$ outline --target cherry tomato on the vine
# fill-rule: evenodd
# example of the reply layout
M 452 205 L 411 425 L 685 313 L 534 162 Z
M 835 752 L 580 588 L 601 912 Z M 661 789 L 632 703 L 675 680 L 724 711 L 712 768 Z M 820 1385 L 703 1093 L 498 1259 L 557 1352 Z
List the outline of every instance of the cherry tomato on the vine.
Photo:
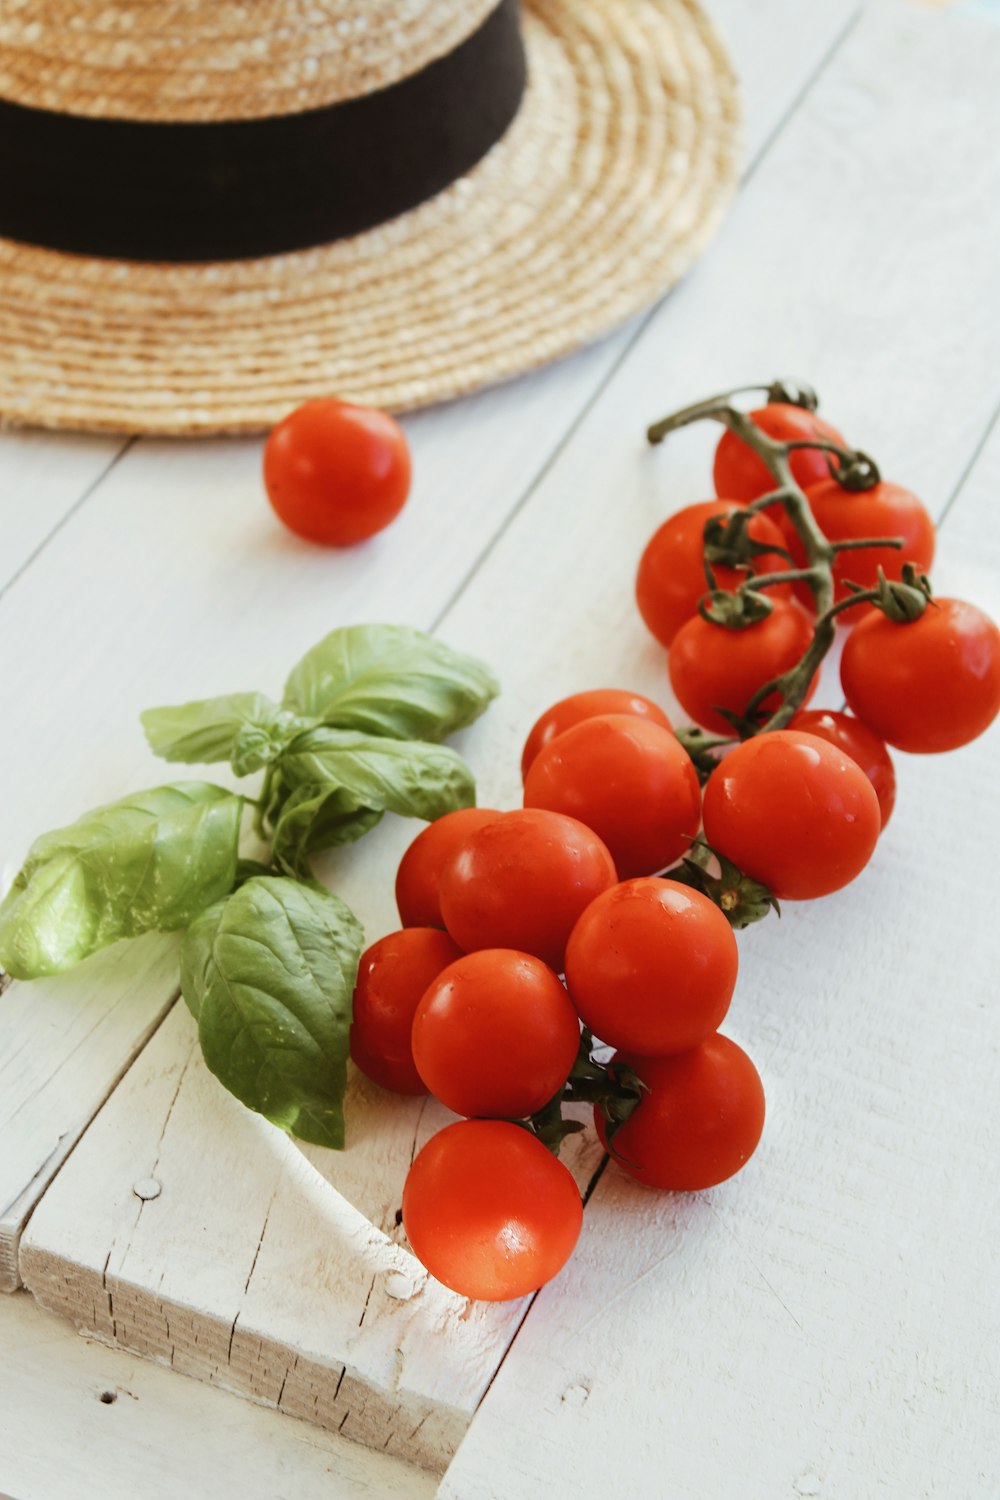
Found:
M 671 684 L 679 703 L 697 724 L 720 735 L 730 733 L 732 727 L 719 708 L 742 716 L 755 691 L 794 666 L 808 649 L 813 635 L 813 624 L 795 601 L 778 601 L 768 616 L 739 630 L 709 622 L 697 614 L 680 629 L 670 648 L 668 661 Z M 765 716 L 780 706 L 780 696 L 772 692 L 760 707 Z M 813 678 L 804 701 L 812 695 L 817 681 Z
M 777 483 L 761 458 L 733 433 L 727 429 L 717 446 L 713 470 L 716 492 L 720 497 L 749 502 L 777 488 Z M 846 447 L 846 442 L 841 433 L 817 415 L 797 406 L 783 403 L 771 403 L 750 413 L 751 418 L 767 435 L 778 441 L 807 441 L 818 438 Z M 831 454 L 820 448 L 804 448 L 793 451 L 790 458 L 791 471 L 797 483 L 804 488 L 829 476 Z
M 715 1034 L 688 1051 L 666 1057 L 650 1058 L 634 1053 L 618 1053 L 613 1060 L 632 1069 L 646 1086 L 638 1107 L 612 1138 L 617 1167 L 638 1181 L 660 1189 L 687 1191 L 704 1190 L 725 1180 L 743 1167 L 760 1141 L 766 1105 L 760 1078 L 752 1061 L 742 1049 L 726 1037 Z M 594 1119 L 603 1145 L 607 1146 L 606 1126 L 598 1109 Z
M 900 579 L 904 563 L 913 562 L 920 573 L 929 571 L 935 552 L 935 529 L 932 519 L 918 498 L 904 487 L 884 481 L 865 491 L 848 492 L 831 476 L 807 489 L 806 495 L 818 526 L 830 542 L 882 537 L 901 537 L 903 547 L 852 548 L 837 554 L 832 564 L 836 602 L 853 592 L 845 586 L 848 581 L 867 589 L 876 587 L 880 567 L 889 579 Z M 872 605 L 863 603 L 838 615 L 838 623 L 852 625 L 872 612 Z M 797 535 L 786 538 L 797 567 L 805 564 L 805 551 Z M 806 584 L 799 584 L 799 597 L 811 601 Z
M 330 398 L 315 398 L 290 413 L 271 431 L 264 449 L 264 478 L 267 495 L 277 515 L 294 532 L 310 541 L 333 546 L 348 546 L 370 537 L 388 525 L 402 509 L 410 489 L 411 465 L 409 450 L 403 430 L 391 415 L 383 411 Z
M 879 802 L 882 830 L 886 827 L 895 803 L 896 783 L 894 767 L 885 744 L 870 728 L 859 720 L 841 712 L 826 710 L 806 710 L 795 713 L 787 728 L 805 732 L 836 746 L 847 754 L 862 769 L 875 790 Z
M 395 885 L 396 904 L 404 926 L 421 926 L 444 927 L 439 890 L 442 873 L 456 851 L 472 833 L 502 815 L 496 809 L 468 808 L 443 815 L 423 829 L 406 850 L 398 868 Z
M 651 700 L 639 694 L 619 689 L 595 689 L 574 694 L 555 703 L 540 716 L 529 733 L 523 750 L 521 768 L 523 780 L 539 752 L 561 733 L 587 719 L 610 714 L 625 714 L 647 719 L 669 731 L 673 728 L 665 712 Z
M 361 955 L 353 1000 L 353 1017 L 350 1035 L 351 1056 L 362 1071 L 383 1087 L 402 1094 L 421 1094 L 427 1091 L 412 1059 L 411 1036 L 413 1017 L 426 988 L 446 967 L 462 956 L 462 951 L 446 932 L 431 928 L 413 927 L 389 934 L 372 945 Z
M 700 893 L 671 880 L 646 877 L 620 883 L 597 898 L 581 916 L 572 933 L 566 952 L 566 981 L 573 1002 L 588 1028 L 606 1044 L 652 1056 L 678 1052 L 696 1045 L 716 1030 L 727 1012 L 736 981 L 738 958 L 734 932 L 720 908 Z
M 563 1087 L 577 1054 L 580 1033 L 577 1015 L 562 983 L 552 969 L 533 956 L 511 949 L 483 949 L 456 960 L 433 980 L 416 1009 L 412 1031 L 413 1056 L 420 1077 L 435 1096 L 458 1114 L 516 1119 L 536 1113 Z
M 709 589 L 704 563 L 704 524 L 713 517 L 729 515 L 742 507 L 731 501 L 722 499 L 689 505 L 665 521 L 651 537 L 642 555 L 636 579 L 636 600 L 645 624 L 660 643 L 668 648 L 679 629 L 694 615 L 699 600 Z M 779 548 L 786 546 L 780 530 L 765 514 L 759 514 L 747 524 L 748 535 L 756 542 Z M 717 589 L 733 590 L 748 577 L 748 573 L 726 566 L 712 565 Z M 758 554 L 753 560 L 754 572 L 762 574 L 791 566 L 779 553 Z M 784 583 L 768 591 L 771 598 L 789 597 L 793 585 Z
M 784 730 L 758 734 L 727 753 L 709 778 L 703 802 L 705 841 L 753 879 L 763 883 L 778 899 L 809 899 L 829 894 L 855 878 L 869 861 L 882 826 L 879 803 L 871 782 L 853 759 L 832 744 L 800 731 Z
M 513 948 L 532 954 L 561 973 L 567 940 L 577 919 L 592 900 L 617 882 L 616 866 L 607 848 L 593 831 L 575 819 L 545 809 L 529 808 L 508 811 L 469 835 L 443 871 L 440 888 L 441 911 L 448 931 L 465 952 L 485 948 Z
M 449 1288 L 469 1298 L 497 1301 L 520 1297 L 534 1291 L 557 1274 L 572 1253 L 582 1226 L 582 1199 L 570 1172 L 539 1140 L 520 1126 L 498 1120 L 467 1120 L 450 1125 L 432 1137 L 413 1161 L 403 1191 L 403 1224 L 413 1252 L 432 1275 Z
M 1000 630 L 986 614 L 968 602 L 936 597 L 918 619 L 898 624 L 877 610 L 857 625 L 846 642 L 841 662 L 841 680 L 849 706 L 859 719 L 892 745 L 911 753 L 933 753 L 957 749 L 980 735 L 1000 712 Z
M 672 733 L 652 722 L 632 716 L 610 715 L 588 719 L 561 734 L 539 753 L 528 772 L 524 793 L 524 806 L 548 808 L 578 819 L 592 829 L 609 848 L 621 878 L 659 871 L 679 858 L 689 847 L 699 828 L 700 790 L 693 764 Z

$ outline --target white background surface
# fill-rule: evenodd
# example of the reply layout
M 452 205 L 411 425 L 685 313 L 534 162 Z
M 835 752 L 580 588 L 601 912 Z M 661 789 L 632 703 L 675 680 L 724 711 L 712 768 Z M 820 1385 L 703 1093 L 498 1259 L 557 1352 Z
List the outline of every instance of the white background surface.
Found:
M 256 685 L 271 692 L 302 649 L 335 624 L 366 618 L 402 618 L 491 659 L 503 679 L 504 697 L 462 741 L 487 803 L 516 800 L 518 746 L 537 711 L 567 691 L 616 682 L 670 702 L 661 653 L 645 636 L 631 601 L 632 576 L 643 542 L 664 515 L 707 494 L 711 434 L 691 433 L 652 453 L 641 440 L 646 421 L 722 386 L 791 371 L 818 386 L 828 416 L 943 518 L 935 583 L 1000 614 L 997 247 L 1000 216 L 996 100 L 1000 32 L 992 6 L 716 1 L 746 87 L 750 162 L 746 183 L 715 247 L 663 306 L 596 348 L 542 375 L 407 421 L 418 480 L 405 516 L 371 546 L 338 556 L 302 547 L 276 529 L 260 493 L 258 441 L 175 444 L 8 433 L 0 436 L 0 632 L 5 800 L 0 860 L 10 877 L 33 834 L 163 775 L 142 748 L 135 717 L 143 706 Z M 749 1049 L 764 1076 L 770 1115 L 758 1157 L 733 1183 L 689 1198 L 648 1194 L 609 1169 L 599 1178 L 575 1260 L 533 1304 L 440 1487 L 449 1500 L 633 1493 L 671 1497 L 994 1497 L 999 1491 L 996 939 L 991 882 L 999 836 L 996 732 L 953 757 L 898 760 L 900 804 L 872 865 L 855 887 L 742 935 L 740 988 L 726 1030 Z M 259 1495 L 431 1494 L 434 1481 L 337 1437 L 82 1340 L 20 1293 L 0 1301 L 0 1488 L 20 1500 L 178 1492 Z M 0 1001 L 0 1276 L 13 1277 L 24 1216 L 173 998 L 169 948 L 154 942 L 140 960 L 109 956 L 50 985 L 16 987 Z M 92 1131 L 43 1197 L 23 1241 L 50 1302 L 59 1253 L 83 1268 L 114 1250 L 141 1290 L 169 1271 L 108 1210 L 149 1164 L 123 1122 L 118 1177 Z M 329 870 L 374 937 L 392 925 L 391 870 L 413 828 L 387 825 Z M 391 1228 L 400 1159 L 425 1126 L 401 1114 L 379 1168 L 340 1185 L 376 1224 Z M 207 1310 L 228 1268 L 221 1256 L 208 1286 L 195 1264 L 179 1280 Z M 287 1343 L 316 1312 L 296 1291 L 284 1312 Z M 152 1106 L 123 1086 L 109 1107 L 150 1124 Z M 478 1399 L 486 1382 L 446 1363 L 439 1377 Z M 249 1166 L 245 1244 L 264 1243 Z M 183 1212 L 210 1180 L 194 1163 Z M 97 1396 L 115 1384 L 134 1393 L 105 1406 Z M 295 1288 L 287 1252 L 272 1262 Z M 311 1159 L 336 1181 L 344 1165 Z

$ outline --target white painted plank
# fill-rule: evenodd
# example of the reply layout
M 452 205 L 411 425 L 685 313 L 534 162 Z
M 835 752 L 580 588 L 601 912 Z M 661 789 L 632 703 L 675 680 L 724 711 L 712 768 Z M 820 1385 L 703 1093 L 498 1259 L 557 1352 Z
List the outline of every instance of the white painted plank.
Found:
M 431 1475 L 302 1422 L 268 1412 L 217 1390 L 207 1390 L 133 1356 L 84 1340 L 22 1293 L 0 1303 L 0 1493 L 12 1500 L 175 1500 L 178 1495 L 212 1496 L 214 1500 L 410 1500 L 428 1500 L 436 1485 Z
M 1000 728 L 953 757 L 897 757 L 901 798 L 869 871 L 850 889 L 742 935 L 740 983 L 727 1029 L 759 1062 L 770 1112 L 757 1158 L 734 1182 L 693 1197 L 650 1194 L 609 1167 L 589 1204 L 581 1246 L 562 1278 L 538 1298 L 439 1491 L 441 1500 L 515 1500 L 649 1486 L 672 1497 L 878 1494 L 953 1497 L 997 1492 L 996 1408 L 1000 1319 L 994 1263 L 1000 1212 L 991 1184 L 1000 1139 L 996 1117 L 995 927 L 982 905 L 1000 835 L 995 773 Z M 775 348 L 774 366 L 813 376 L 837 419 L 941 512 L 994 408 L 998 323 L 992 280 L 1000 222 L 994 150 L 999 33 L 964 17 L 880 5 L 854 35 L 736 211 L 733 234 L 674 300 L 671 323 L 654 323 L 479 579 L 442 625 L 474 646 L 484 631 L 482 596 L 504 619 L 527 722 L 534 683 L 560 667 L 560 691 L 625 679 L 654 696 L 663 657 L 642 644 L 626 592 L 639 545 L 661 513 L 695 497 L 709 443 L 692 437 L 657 455 L 628 450 L 621 436 L 661 410 L 649 393 L 663 383 L 662 410 L 729 380 L 719 351 L 697 349 L 694 329 L 724 328 L 739 376 Z M 1000 618 L 1000 535 L 995 498 L 1000 469 L 997 429 L 945 520 L 935 575 L 939 592 L 966 595 Z M 576 635 L 529 602 L 571 586 L 587 599 L 590 620 Z M 518 605 L 507 580 L 514 555 L 533 559 Z M 586 542 L 614 504 L 600 560 L 586 562 Z M 681 373 L 669 367 L 664 348 L 668 328 L 684 352 Z M 564 495 L 574 495 L 574 537 L 559 522 Z
M 442 1470 L 480 1400 L 525 1309 L 525 1304 L 471 1304 L 429 1279 L 409 1251 L 396 1243 L 395 1211 L 412 1154 L 429 1134 L 454 1117 L 431 1101 L 394 1101 L 373 1088 L 357 1088 L 351 1102 L 351 1149 L 328 1157 L 324 1178 L 284 1134 L 246 1111 L 220 1089 L 201 1063 L 195 1024 L 179 1004 L 115 1091 L 36 1210 L 20 1245 L 23 1280 L 42 1305 L 67 1317 L 85 1331 L 427 1467 Z M 143 1203 L 132 1189 L 143 1179 L 159 1185 L 158 1196 Z M 586 1184 L 587 1161 L 599 1158 L 591 1140 L 581 1163 Z
M 60 435 L 0 429 L 0 593 L 24 566 L 112 464 L 125 445 L 125 439 L 64 434 Z
M 581 1244 L 563 1277 L 539 1296 L 439 1490 L 439 1500 L 523 1500 L 544 1492 L 555 1499 L 653 1483 L 669 1497 L 907 1495 L 939 1500 L 996 1493 L 1000 1479 L 995 1402 L 1000 1373 L 1000 1309 L 995 1262 L 1000 1206 L 993 1184 L 1000 1137 L 995 1101 L 1000 1042 L 995 1006 L 998 943 L 983 901 L 1000 835 L 996 777 L 1000 725 L 953 757 L 897 757 L 900 800 L 872 866 L 854 886 L 813 908 L 786 905 L 782 923 L 744 933 L 732 1034 L 755 1057 L 765 1082 L 769 1116 L 758 1155 L 737 1179 L 705 1194 L 653 1194 L 608 1166 L 588 1206 Z M 994 503 L 1000 468 L 999 432 L 945 522 L 938 589 L 974 599 L 1000 619 L 1000 532 Z
M 627 331 L 543 374 L 454 406 L 407 419 L 418 474 L 415 494 L 399 523 L 365 548 L 337 555 L 306 548 L 276 529 L 261 495 L 257 442 L 139 443 L 0 601 L 0 672 L 7 702 L 30 705 L 30 737 L 8 723 L 3 742 L 4 773 L 18 795 L 6 807 L 0 883 L 10 880 L 32 835 L 73 818 L 81 809 L 171 774 L 143 751 L 135 718 L 140 707 L 254 685 L 275 691 L 291 659 L 334 624 L 381 617 L 432 624 L 629 342 Z M 37 983 L 22 1005 L 32 1011 L 26 1032 L 22 1010 L 0 1005 L 0 1137 L 15 1187 L 0 1197 L 0 1290 L 11 1285 L 20 1225 L 61 1158 L 49 1149 L 55 1136 L 64 1154 L 169 1003 L 174 989 L 158 974 L 140 986 L 146 955 L 101 956 L 54 987 Z M 751 103 L 749 141 L 751 159 L 856 9 L 848 0 L 825 0 L 804 28 L 792 0 L 769 0 L 762 24 L 748 29 L 739 0 L 720 0 L 717 11 L 739 39 L 741 68 Z M 95 1011 L 72 1070 L 65 1069 L 65 997 L 103 992 L 112 1018 L 127 994 L 132 1031 L 103 1025 Z M 379 877 L 352 882 L 352 898 L 373 936 L 394 923 L 384 854 Z M 42 1032 L 48 1039 L 32 1099 L 4 1076 L 5 1061 L 36 1045 Z M 390 852 L 413 831 L 385 828 L 376 848 Z M 17 1144 L 7 1149 L 10 1111 L 19 1110 Z

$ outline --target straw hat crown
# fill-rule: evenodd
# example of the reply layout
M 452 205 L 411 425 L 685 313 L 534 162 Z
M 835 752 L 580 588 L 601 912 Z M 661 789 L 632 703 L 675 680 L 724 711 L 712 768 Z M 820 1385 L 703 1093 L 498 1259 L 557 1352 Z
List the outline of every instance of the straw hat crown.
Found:
M 453 50 L 482 24 L 497 0 L 5 0 L 0 9 L 0 98 L 30 107 L 77 115 L 138 120 L 208 121 L 262 118 L 320 108 L 391 86 Z

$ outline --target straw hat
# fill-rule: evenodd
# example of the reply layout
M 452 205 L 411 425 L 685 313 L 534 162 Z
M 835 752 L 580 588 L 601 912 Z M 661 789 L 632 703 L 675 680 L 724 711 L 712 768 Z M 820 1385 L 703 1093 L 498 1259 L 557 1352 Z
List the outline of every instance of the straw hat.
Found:
M 714 231 L 735 183 L 739 136 L 736 86 L 727 58 L 696 0 L 523 0 L 493 0 L 2 0 L 0 23 L 0 351 L 0 421 L 93 430 L 187 434 L 264 430 L 302 400 L 328 394 L 401 410 L 462 394 L 564 355 L 651 302 L 689 267 Z

